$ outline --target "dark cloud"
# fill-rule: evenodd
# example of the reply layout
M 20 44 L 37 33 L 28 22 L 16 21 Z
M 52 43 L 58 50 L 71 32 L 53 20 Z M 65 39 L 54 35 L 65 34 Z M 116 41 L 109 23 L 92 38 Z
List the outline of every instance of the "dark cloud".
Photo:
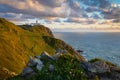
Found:
M 54 22 L 60 22 L 62 21 L 58 18 L 59 19 L 55 19 Z
M 70 12 L 69 16 L 72 17 L 88 17 L 86 14 L 86 13 L 82 6 L 80 6 L 78 1 L 70 0 L 68 0 L 68 5 L 70 8 Z
M 114 23 L 116 23 L 120 22 L 120 19 L 117 19 L 113 20 Z
M 98 21 L 91 20 L 89 20 L 85 22 L 87 23 L 85 24 L 94 24 Z
M 0 17 L 5 18 L 9 19 L 7 20 L 18 21 L 27 21 L 27 19 L 34 19 L 34 16 L 22 14 L 20 13 L 21 14 L 11 13 L 0 13 Z
M 116 23 L 120 22 L 120 19 L 117 19 L 113 20 L 114 23 Z
M 51 7 L 60 7 L 61 6 L 64 1 L 65 3 L 65 0 L 35 0 L 37 1 L 43 5 Z
M 64 8 L 64 6 L 62 6 L 62 1 L 63 2 L 65 1 L 63 0 L 56 0 L 58 1 L 50 0 L 28 0 L 30 1 L 26 0 L 21 0 L 17 1 L 17 0 L 11 3 L 8 3 L 10 2 L 12 1 L 8 0 L 5 2 L 6 1 L 1 0 L 0 3 L 0 12 L 8 12 L 17 13 L 21 13 L 31 15 L 39 18 L 44 17 L 64 17 L 67 15 L 62 11 L 62 7 Z M 46 5 L 50 6 L 52 7 L 47 7 Z M 10 1 L 8 2 L 7 1 Z
M 75 2 L 72 0 L 68 0 L 69 7 L 75 11 L 75 12 L 78 11 L 82 10 L 79 5 L 77 1 Z
M 111 8 L 113 9 L 106 12 L 104 10 L 102 13 L 104 16 L 104 18 L 109 19 L 120 19 L 120 8 Z
M 22 12 L 17 9 L 13 7 L 6 4 L 0 4 L 0 12 L 4 13 L 9 12 L 19 13 Z
M 75 18 L 69 18 L 63 22 L 75 23 L 81 23 L 81 21 L 79 19 Z
M 90 17 L 96 19 L 100 19 L 101 17 L 97 14 L 93 13 Z

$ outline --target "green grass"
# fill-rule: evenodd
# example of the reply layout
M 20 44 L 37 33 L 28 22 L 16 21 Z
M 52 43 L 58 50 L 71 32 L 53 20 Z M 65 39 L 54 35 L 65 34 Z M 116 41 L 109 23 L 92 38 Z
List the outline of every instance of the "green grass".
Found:
M 32 56 L 39 55 L 44 51 L 48 52 L 50 54 L 54 54 L 57 47 L 60 47 L 62 49 L 67 49 L 73 56 L 74 52 L 76 55 L 76 53 L 73 48 L 62 41 L 58 39 L 53 38 L 52 32 L 47 28 L 42 25 L 36 26 L 32 26 L 24 28 L 22 28 L 28 25 L 25 25 L 21 28 L 8 21 L 4 19 L 0 18 L 0 78 L 5 78 L 9 76 L 9 74 L 8 74 L 2 70 L 3 67 L 7 68 L 10 72 L 15 72 L 16 74 L 20 74 L 22 70 L 27 63 L 29 59 L 29 56 Z M 83 57 L 79 56 L 80 59 L 83 59 Z
M 52 61 L 48 60 L 50 61 L 45 61 L 45 67 L 40 71 L 36 71 L 37 75 L 34 76 L 30 78 L 27 78 L 29 80 L 86 80 L 86 78 L 84 70 L 80 67 L 80 63 L 78 59 L 74 58 L 73 56 L 69 54 L 64 54 L 66 55 L 61 55 L 59 59 L 55 61 Z M 19 76 L 9 79 L 12 80 L 22 80 L 27 79 L 25 78 L 23 78 Z M 53 71 L 49 71 L 49 66 L 50 64 L 54 65 L 54 69 Z M 44 61 L 44 59 L 41 60 Z
M 89 62 L 93 63 L 97 61 L 102 61 L 106 63 L 108 65 L 113 66 L 117 66 L 117 65 L 105 60 L 103 60 L 99 58 L 93 58 L 95 59 L 91 59 Z

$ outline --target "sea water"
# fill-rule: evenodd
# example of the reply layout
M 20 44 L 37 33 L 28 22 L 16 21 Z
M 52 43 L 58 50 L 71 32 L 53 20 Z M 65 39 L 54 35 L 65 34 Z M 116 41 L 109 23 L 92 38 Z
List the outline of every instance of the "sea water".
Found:
M 112 33 L 113 32 L 54 32 L 55 37 L 62 40 L 71 45 L 74 49 L 79 50 L 83 50 L 84 52 L 80 54 L 83 56 L 88 60 L 95 58 L 100 58 L 114 63 L 115 64 L 119 65 L 120 67 L 120 32 L 116 32 Z

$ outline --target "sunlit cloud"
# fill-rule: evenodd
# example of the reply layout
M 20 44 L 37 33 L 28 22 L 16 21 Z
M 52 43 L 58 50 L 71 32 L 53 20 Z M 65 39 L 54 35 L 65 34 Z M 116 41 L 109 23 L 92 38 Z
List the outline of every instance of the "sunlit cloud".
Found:
M 33 21 L 40 20 L 38 21 L 42 24 L 49 24 L 54 25 L 52 24 L 57 24 L 57 26 L 65 26 L 62 28 L 65 28 L 68 24 L 70 28 L 72 28 L 72 24 L 76 25 L 97 24 L 108 24 L 108 22 L 118 24 L 120 23 L 120 3 L 116 2 L 113 0 L 0 0 L 0 17 L 2 17 L 7 19 L 17 24 L 20 23 L 20 24 L 26 22 L 24 23 L 29 23 Z M 76 28 L 78 28 L 77 25 Z M 111 25 L 110 23 L 109 25 Z

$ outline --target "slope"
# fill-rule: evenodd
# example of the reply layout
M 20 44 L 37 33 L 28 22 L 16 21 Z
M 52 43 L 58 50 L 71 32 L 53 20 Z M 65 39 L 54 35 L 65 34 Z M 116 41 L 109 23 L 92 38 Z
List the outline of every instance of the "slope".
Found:
M 49 53 L 54 54 L 57 47 L 58 49 L 59 45 L 63 44 L 63 43 L 67 45 L 67 47 L 63 46 L 60 46 L 60 48 L 64 48 L 64 49 L 68 50 L 69 53 L 74 54 L 74 53 L 77 54 L 72 47 L 68 45 L 62 41 L 54 38 L 51 31 L 47 28 L 41 25 L 37 25 L 33 27 L 26 27 L 26 29 L 21 28 L 6 20 L 2 18 L 0 18 L 0 77 L 1 79 L 16 75 L 18 75 L 22 70 L 28 61 L 30 56 L 33 56 L 38 55 L 44 51 L 47 51 Z M 79 56 L 80 61 L 85 59 L 81 56 Z M 58 45 L 54 46 L 52 46 L 56 44 Z M 53 43 L 50 41 L 54 41 Z M 49 43 L 51 42 L 52 44 Z

